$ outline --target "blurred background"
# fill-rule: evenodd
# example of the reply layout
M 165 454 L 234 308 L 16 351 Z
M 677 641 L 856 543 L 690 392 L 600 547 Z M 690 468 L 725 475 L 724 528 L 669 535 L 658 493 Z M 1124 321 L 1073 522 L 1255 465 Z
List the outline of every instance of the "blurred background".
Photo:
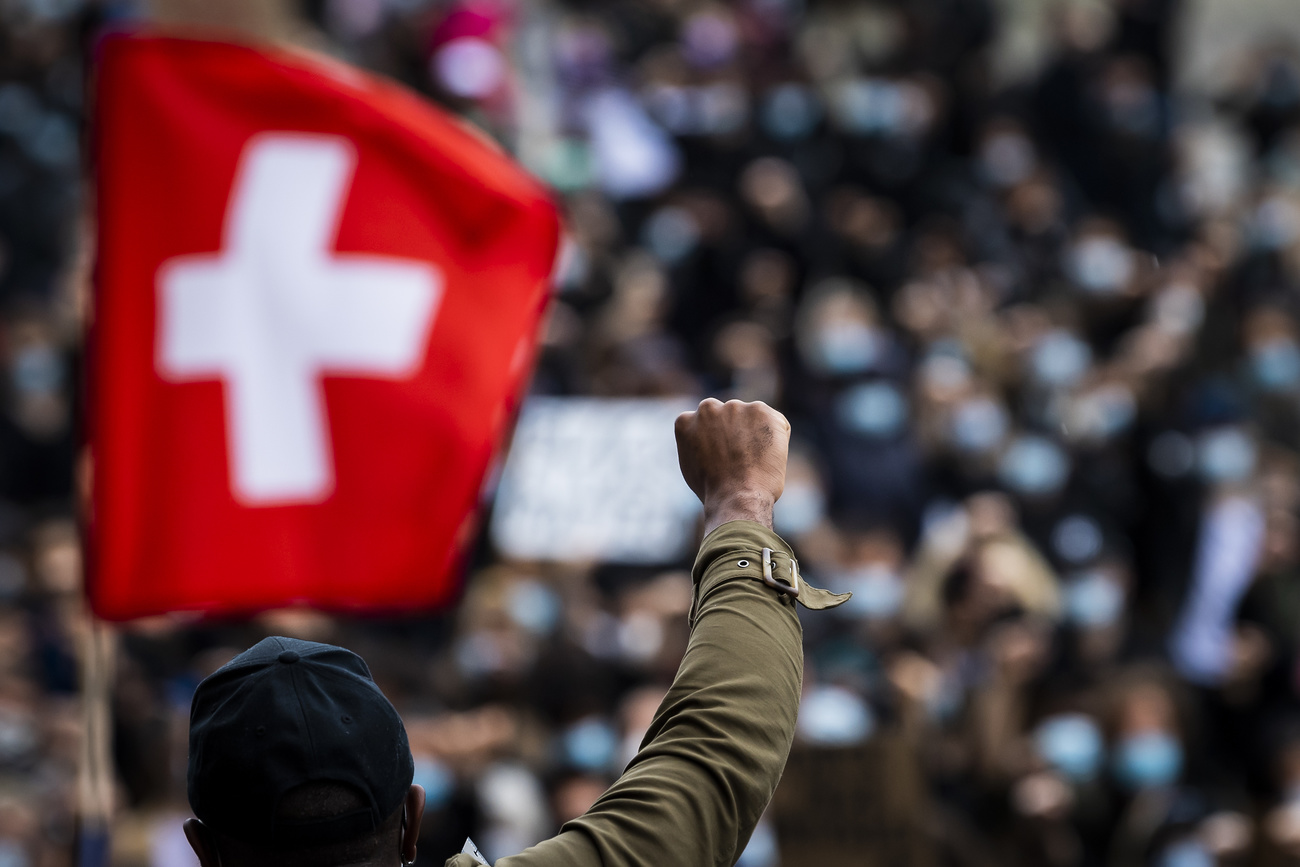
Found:
M 746 867 L 814 865 L 1300 865 L 1300 9 L 1293 0 L 552 0 L 321 0 L 216 4 L 111 0 L 0 0 L 0 867 L 73 865 L 81 812 L 109 814 L 114 865 L 184 867 L 194 863 L 182 835 L 187 709 L 196 681 L 266 633 L 343 643 L 362 654 L 406 718 L 429 803 L 420 864 L 440 864 L 471 833 L 491 858 L 518 852 L 586 809 L 633 754 L 684 650 L 696 515 L 677 480 L 668 422 L 704 395 L 771 402 L 794 426 L 789 480 L 775 519 L 814 583 L 856 594 L 846 607 L 805 618 L 807 669 L 798 741 L 780 792 L 740 863 Z M 457 609 L 447 615 L 376 623 L 289 610 L 238 623 L 142 620 L 105 635 L 85 615 L 76 517 L 81 355 L 93 253 L 83 146 L 96 41 L 147 16 L 221 15 L 238 6 L 262 31 L 393 76 L 486 130 L 556 191 L 568 223 L 540 365 Z M 81 661 L 94 641 L 112 649 L 110 721 L 84 712 Z M 96 737 L 111 721 L 112 782 L 95 790 Z

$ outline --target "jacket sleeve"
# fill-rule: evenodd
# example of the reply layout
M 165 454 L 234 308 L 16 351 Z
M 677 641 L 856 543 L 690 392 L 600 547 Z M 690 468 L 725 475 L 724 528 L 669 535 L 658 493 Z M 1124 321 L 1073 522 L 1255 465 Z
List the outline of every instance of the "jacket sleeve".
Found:
M 737 521 L 719 526 L 705 539 L 694 566 L 695 593 L 690 640 L 678 673 L 638 752 L 619 780 L 581 817 L 566 824 L 559 835 L 516 856 L 500 859 L 498 867 L 731 867 L 739 857 L 781 778 L 793 738 L 802 680 L 802 633 L 792 598 L 762 583 L 762 549 L 771 547 L 783 569 L 780 578 L 788 582 L 793 564 L 787 544 L 757 522 Z M 454 858 L 447 867 L 463 867 Z

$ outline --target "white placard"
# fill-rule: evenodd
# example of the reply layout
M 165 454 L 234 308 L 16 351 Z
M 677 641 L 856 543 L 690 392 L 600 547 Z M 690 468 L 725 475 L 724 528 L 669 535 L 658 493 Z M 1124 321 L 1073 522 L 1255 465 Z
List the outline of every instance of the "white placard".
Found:
M 631 564 L 667 564 L 685 555 L 692 539 L 700 504 L 680 476 L 673 426 L 679 412 L 695 409 L 695 401 L 674 399 L 545 398 L 531 398 L 524 406 L 502 476 L 491 526 L 492 541 L 504 555 L 514 558 L 565 561 L 597 560 Z
M 471 839 L 467 838 L 460 854 L 465 854 L 469 855 L 479 863 L 485 865 L 488 863 L 485 858 Z

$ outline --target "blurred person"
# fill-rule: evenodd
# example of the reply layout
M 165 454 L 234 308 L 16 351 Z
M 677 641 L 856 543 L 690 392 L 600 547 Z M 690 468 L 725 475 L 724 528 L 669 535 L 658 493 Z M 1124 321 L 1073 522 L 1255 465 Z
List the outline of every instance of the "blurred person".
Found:
M 881 319 L 875 303 L 866 287 L 851 280 L 831 278 L 820 282 L 811 289 L 800 304 L 796 329 L 796 342 L 805 367 L 816 376 L 829 379 L 846 378 L 874 371 L 888 370 L 900 363 L 894 339 Z
M 766 157 L 756 160 L 746 167 L 740 178 L 740 191 L 742 199 L 752 210 L 764 231 L 771 234 L 775 240 L 799 235 L 807 226 L 809 219 L 809 202 L 798 172 L 790 163 L 775 157 Z
M 812 534 L 825 527 L 828 514 L 828 500 L 823 470 L 818 464 L 816 453 L 806 444 L 796 441 L 791 447 L 787 471 L 786 485 L 781 498 L 774 510 L 774 526 L 779 533 L 799 542 L 804 557 L 817 564 L 823 549 L 812 538 Z M 809 539 L 812 544 L 804 544 L 804 539 Z
M 974 769 L 984 786 L 999 789 L 1031 769 L 1032 755 L 1029 738 L 1031 686 L 1046 670 L 1049 657 L 1051 632 L 1049 624 L 1029 619 L 1019 619 L 996 624 L 990 629 L 984 644 L 990 670 L 971 699 L 970 734 L 974 744 Z
M 1075 802 L 1074 794 L 1065 782 L 1050 773 L 1037 773 L 1025 777 L 1018 782 L 1013 790 L 1012 801 L 1016 815 L 1015 848 L 1018 863 L 1029 863 L 1067 867 L 1086 863 L 1084 846 L 1077 828 L 1071 820 Z
M 1069 643 L 1067 651 L 1073 673 L 1084 682 L 1093 683 L 1103 681 L 1112 673 L 1113 667 L 1130 649 L 1134 640 L 1130 633 L 1130 625 L 1133 615 L 1131 608 L 1131 571 L 1125 562 L 1113 555 L 1104 555 L 1094 563 L 1067 576 L 1062 587 L 1064 616 L 1069 628 L 1066 639 Z
M 887 199 L 871 196 L 858 187 L 842 186 L 832 190 L 826 195 L 825 221 L 843 243 L 849 273 L 871 285 L 877 286 L 889 296 L 905 276 L 905 256 L 903 246 L 903 217 L 896 204 Z
M 803 669 L 795 600 L 811 608 L 833 607 L 846 600 L 804 583 L 785 544 L 771 532 L 773 506 L 783 490 L 790 425 L 765 405 L 709 400 L 676 424 L 682 475 L 704 504 L 706 538 L 694 572 L 691 646 L 638 754 L 618 782 L 556 838 L 498 864 L 597 864 L 618 857 L 645 864 L 728 863 L 738 858 L 775 789 L 793 738 Z M 426 792 L 417 782 L 406 728 L 358 655 L 339 647 L 273 636 L 245 651 L 200 684 L 192 702 L 188 794 L 197 817 L 184 823 L 187 837 L 205 867 L 269 864 L 413 864 Z M 447 863 L 472 865 L 473 857 L 461 854 Z
M 1232 663 L 1232 618 L 1255 576 L 1264 537 L 1264 517 L 1256 499 L 1243 493 L 1226 492 L 1207 505 L 1198 542 L 1194 570 L 1181 615 L 1170 637 L 1170 652 L 1177 669 L 1190 682 L 1206 686 L 1220 686 L 1230 674 Z
M 601 314 L 592 333 L 589 364 L 593 371 L 592 384 L 594 392 L 619 396 L 646 396 L 696 394 L 700 391 L 696 377 L 689 368 L 686 348 L 680 338 L 665 327 L 670 305 L 666 275 L 662 267 L 644 251 L 634 251 L 624 258 L 616 272 L 613 294 L 602 307 Z
M 1109 771 L 1112 779 L 1127 799 L 1116 825 L 1108 863 L 1140 866 L 1168 840 L 1170 833 L 1209 814 L 1205 800 L 1189 810 L 1182 796 L 1193 790 L 1190 785 L 1195 757 L 1187 728 L 1187 708 L 1175 682 L 1158 669 L 1134 668 L 1113 684 L 1109 724 L 1111 738 Z
M 932 632 L 942 624 L 946 635 L 960 642 L 974 642 L 983 636 L 984 629 L 1001 615 L 1012 610 L 1054 621 L 1062 614 L 1059 582 L 1049 563 L 1017 529 L 1014 507 L 1004 494 L 986 493 L 970 497 L 964 505 L 932 524 L 922 540 L 907 580 L 904 615 L 911 628 Z
M 714 338 L 713 353 L 728 383 L 727 393 L 742 400 L 776 403 L 783 387 L 776 356 L 774 335 L 763 326 L 750 321 L 738 321 L 723 327 Z
M 750 318 L 764 326 L 773 337 L 780 339 L 790 336 L 794 290 L 797 277 L 797 265 L 789 254 L 773 248 L 760 248 L 747 254 L 742 264 L 739 290 L 742 301 L 750 312 Z

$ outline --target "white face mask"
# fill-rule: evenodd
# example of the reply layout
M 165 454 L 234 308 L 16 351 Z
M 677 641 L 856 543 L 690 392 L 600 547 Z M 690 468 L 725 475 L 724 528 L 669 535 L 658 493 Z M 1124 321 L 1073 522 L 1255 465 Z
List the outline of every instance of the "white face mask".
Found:
M 1190 334 L 1200 327 L 1204 318 L 1204 300 L 1196 289 L 1184 284 L 1175 284 L 1163 289 L 1152 301 L 1152 319 L 1161 330 L 1167 333 L 1180 336 Z
M 926 388 L 944 392 L 958 391 L 970 383 L 972 376 L 970 365 L 964 358 L 940 353 L 932 353 L 922 363 L 920 367 L 921 376 Z
M 1067 262 L 1067 270 L 1072 279 L 1085 290 L 1098 294 L 1112 294 L 1123 290 L 1130 282 L 1136 268 L 1132 251 L 1117 239 L 1107 236 L 1091 236 L 1076 243 L 1070 252 Z

